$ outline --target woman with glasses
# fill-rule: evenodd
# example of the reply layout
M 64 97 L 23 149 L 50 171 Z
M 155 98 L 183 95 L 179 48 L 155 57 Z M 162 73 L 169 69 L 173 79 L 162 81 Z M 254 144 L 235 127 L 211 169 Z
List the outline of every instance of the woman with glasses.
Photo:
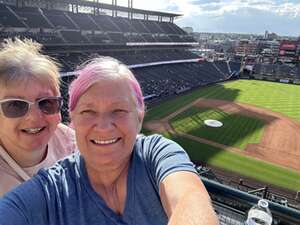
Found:
M 17 225 L 25 224 L 38 225 L 42 224 L 71 225 L 75 224 L 86 225 L 176 225 L 214 225 L 218 223 L 207 192 L 186 153 L 178 144 L 159 135 L 144 136 L 139 134 L 144 116 L 144 104 L 142 92 L 139 84 L 129 69 L 118 61 L 109 57 L 95 58 L 82 68 L 77 79 L 71 84 L 69 92 L 69 107 L 72 123 L 75 129 L 77 143 L 79 151 L 75 153 L 46 170 L 40 170 L 37 175 L 8 194 L 0 202 L 0 225 L 12 224 Z
M 29 40 L 22 41 L 19 39 L 12 40 L 8 39 L 3 42 L 0 52 L 0 197 L 14 187 L 33 176 L 40 168 L 44 168 L 54 164 L 59 159 L 71 153 L 75 148 L 74 131 L 61 123 L 60 109 L 62 105 L 62 100 L 59 89 L 59 73 L 57 64 L 48 56 L 41 54 L 41 45 Z

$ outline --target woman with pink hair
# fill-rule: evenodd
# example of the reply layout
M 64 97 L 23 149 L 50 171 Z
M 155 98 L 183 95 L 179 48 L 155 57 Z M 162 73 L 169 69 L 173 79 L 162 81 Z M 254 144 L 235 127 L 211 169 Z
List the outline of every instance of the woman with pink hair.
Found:
M 187 154 L 178 144 L 159 135 L 144 136 L 139 134 L 144 116 L 144 105 L 142 93 L 140 86 L 133 74 L 125 65 L 110 57 L 101 57 L 89 61 L 79 72 L 79 76 L 71 85 L 69 91 L 69 107 L 72 124 L 75 130 L 79 152 L 58 163 L 50 169 L 41 171 L 31 180 L 7 195 L 0 202 L 0 224 L 22 224 L 26 222 L 30 224 L 86 224 L 91 225 L 96 224 L 111 225 L 115 224 L 158 225 L 174 224 L 197 225 L 202 224 L 209 225 L 218 224 L 217 218 L 212 208 L 209 196 L 195 170 Z

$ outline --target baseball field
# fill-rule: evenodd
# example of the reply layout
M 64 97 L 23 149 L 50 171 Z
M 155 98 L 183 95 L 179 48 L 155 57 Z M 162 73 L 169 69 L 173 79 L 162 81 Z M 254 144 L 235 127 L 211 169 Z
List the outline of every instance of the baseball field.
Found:
M 159 104 L 149 110 L 146 114 L 143 133 L 160 133 L 174 140 L 183 146 L 193 161 L 200 162 L 245 176 L 260 181 L 296 191 L 300 191 L 300 86 L 270 82 L 249 80 L 238 80 L 197 89 L 189 93 Z M 223 123 L 222 127 L 209 127 L 203 122 L 207 119 L 214 119 Z

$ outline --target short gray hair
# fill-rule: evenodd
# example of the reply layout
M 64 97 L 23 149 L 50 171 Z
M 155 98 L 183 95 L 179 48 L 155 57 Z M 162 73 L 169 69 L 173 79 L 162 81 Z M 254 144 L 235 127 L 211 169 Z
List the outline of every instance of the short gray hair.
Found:
M 18 37 L 13 39 L 5 39 L 1 45 L 0 54 L 0 85 L 5 87 L 14 84 L 18 82 L 26 81 L 33 78 L 46 85 L 50 87 L 53 91 L 55 95 L 59 95 L 60 91 L 59 90 L 60 81 L 59 77 L 59 64 L 52 58 L 48 56 L 41 53 L 42 45 L 30 39 L 20 40 Z

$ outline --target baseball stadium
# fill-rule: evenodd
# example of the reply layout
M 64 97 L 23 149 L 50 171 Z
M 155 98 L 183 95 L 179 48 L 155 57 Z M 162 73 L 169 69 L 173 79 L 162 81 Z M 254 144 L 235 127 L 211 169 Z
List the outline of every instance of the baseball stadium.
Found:
M 126 64 L 134 73 L 142 88 L 147 109 L 142 132 L 146 134 L 159 133 L 179 143 L 186 151 L 193 162 L 212 199 L 221 224 L 242 224 L 249 208 L 261 198 L 268 199 L 275 224 L 300 224 L 300 85 L 300 67 L 297 63 L 292 66 L 259 64 L 251 66 L 251 71 L 247 70 L 247 59 L 235 58 L 224 60 L 207 60 L 192 51 L 198 43 L 193 36 L 175 24 L 174 20 L 182 15 L 178 13 L 162 12 L 134 8 L 132 0 L 128 2 L 128 6 L 118 6 L 116 0 L 106 4 L 100 1 L 74 0 L 21 0 L 13 1 L 1 1 L 0 8 L 1 39 L 18 37 L 33 39 L 43 44 L 45 53 L 58 60 L 61 65 L 61 91 L 65 102 L 62 112 L 64 122 L 69 123 L 67 103 L 69 83 L 76 77 L 76 67 L 88 59 L 98 55 L 112 56 Z

